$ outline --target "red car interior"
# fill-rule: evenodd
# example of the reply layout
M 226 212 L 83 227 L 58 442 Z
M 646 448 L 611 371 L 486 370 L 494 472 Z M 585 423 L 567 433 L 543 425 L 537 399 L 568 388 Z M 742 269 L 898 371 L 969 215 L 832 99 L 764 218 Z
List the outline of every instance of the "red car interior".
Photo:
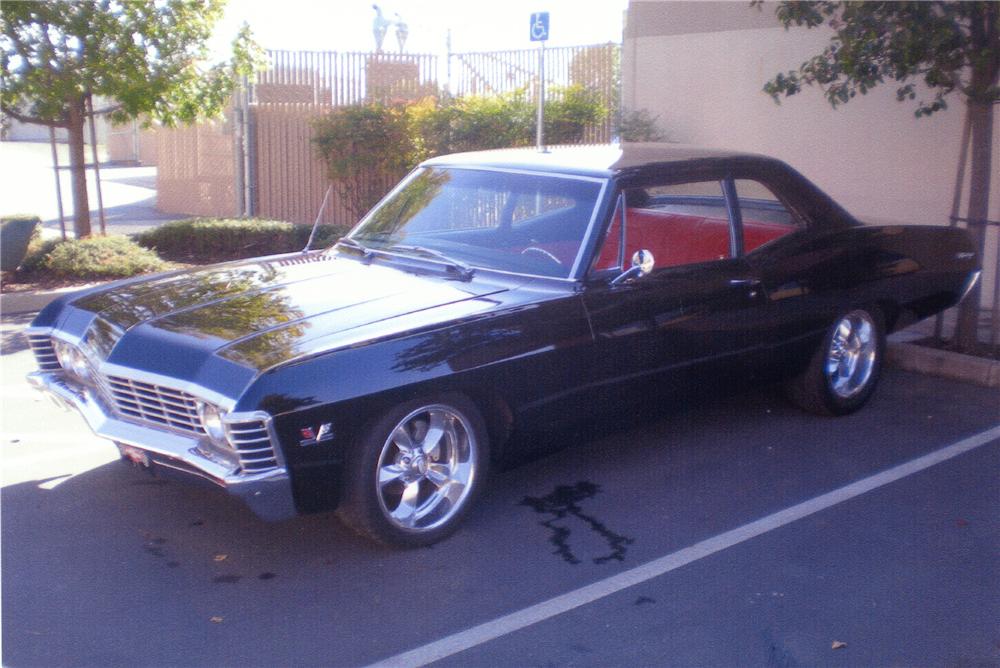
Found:
M 626 262 L 639 248 L 652 251 L 657 268 L 703 262 L 729 257 L 729 220 L 674 213 L 651 209 L 627 208 Z M 749 252 L 794 230 L 792 226 L 749 220 L 743 220 L 744 252 Z M 617 264 L 620 217 L 615 218 L 596 265 L 598 269 L 614 268 Z

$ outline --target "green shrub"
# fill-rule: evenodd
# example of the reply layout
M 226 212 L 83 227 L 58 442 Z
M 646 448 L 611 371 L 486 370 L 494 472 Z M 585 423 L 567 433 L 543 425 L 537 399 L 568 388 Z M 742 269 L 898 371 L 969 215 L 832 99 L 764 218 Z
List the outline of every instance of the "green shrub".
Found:
M 318 156 L 327 164 L 329 176 L 355 218 L 360 218 L 407 172 L 423 159 L 447 153 L 534 145 L 536 138 L 537 114 L 535 104 L 523 90 L 486 97 L 474 96 L 441 99 L 429 98 L 406 105 L 387 106 L 380 103 L 367 103 L 339 107 L 314 122 L 314 143 Z M 546 104 L 545 123 L 545 140 L 547 144 L 580 143 L 588 126 L 604 122 L 609 113 L 599 93 L 578 84 L 567 87 L 554 87 Z
M 416 146 L 408 127 L 406 106 L 385 104 L 375 102 L 336 107 L 329 113 L 315 120 L 313 141 L 322 160 L 326 163 L 329 177 L 335 183 L 341 198 L 351 212 L 353 219 L 358 219 L 374 205 L 417 161 Z
M 63 243 L 62 239 L 54 238 L 43 240 L 40 234 L 36 233 L 29 244 L 27 253 L 19 268 L 19 273 L 32 274 L 44 269 L 47 257 L 58 244 Z
M 36 245 L 20 268 L 23 274 L 43 274 L 47 277 L 63 279 L 89 279 L 122 278 L 150 272 L 160 271 L 170 268 L 155 253 L 139 246 L 129 239 L 121 236 L 91 237 L 80 240 L 49 240 Z
M 136 242 L 145 247 L 156 250 L 160 256 L 170 260 L 204 262 L 231 260 L 296 251 L 304 248 L 312 227 L 280 221 L 247 219 L 194 218 L 170 222 L 135 235 Z M 348 230 L 340 226 L 320 225 L 313 243 L 313 249 L 328 246 Z
M 616 133 L 623 142 L 663 142 L 668 141 L 667 133 L 659 126 L 659 116 L 655 116 L 645 109 L 625 110 L 621 115 L 616 126 Z
M 557 88 L 551 101 L 547 100 L 545 107 L 544 134 L 545 142 L 550 145 L 579 143 L 583 141 L 585 132 L 587 127 L 604 121 L 610 110 L 602 103 L 600 93 L 579 84 Z M 537 126 L 537 120 L 532 120 L 532 133 Z
M 38 234 L 41 222 L 39 216 L 28 214 L 5 215 L 0 220 L 0 271 L 13 271 L 23 262 L 30 245 L 31 240 Z
M 407 112 L 419 159 L 448 153 L 511 147 L 531 146 L 536 142 L 537 110 L 535 103 L 528 98 L 525 89 L 514 92 L 489 96 L 469 96 L 442 101 L 428 99 L 409 105 Z M 566 87 L 553 87 L 545 109 L 545 143 L 550 144 L 571 144 L 581 142 L 588 126 L 603 122 L 609 113 L 598 92 L 577 84 Z

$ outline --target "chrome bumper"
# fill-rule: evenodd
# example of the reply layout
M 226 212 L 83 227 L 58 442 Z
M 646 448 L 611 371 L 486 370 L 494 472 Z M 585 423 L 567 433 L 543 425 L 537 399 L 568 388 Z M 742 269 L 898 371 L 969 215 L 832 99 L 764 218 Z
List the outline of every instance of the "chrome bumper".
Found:
M 281 467 L 259 473 L 241 473 L 220 458 L 213 456 L 198 439 L 180 434 L 148 427 L 118 419 L 89 391 L 67 383 L 60 375 L 47 372 L 36 372 L 28 375 L 29 382 L 36 388 L 44 392 L 64 408 L 78 410 L 95 434 L 115 442 L 140 449 L 147 455 L 150 466 L 169 472 L 179 472 L 187 476 L 196 476 L 216 484 L 248 505 L 252 511 L 264 520 L 273 521 L 289 518 L 297 514 L 292 494 L 291 482 L 286 468 Z

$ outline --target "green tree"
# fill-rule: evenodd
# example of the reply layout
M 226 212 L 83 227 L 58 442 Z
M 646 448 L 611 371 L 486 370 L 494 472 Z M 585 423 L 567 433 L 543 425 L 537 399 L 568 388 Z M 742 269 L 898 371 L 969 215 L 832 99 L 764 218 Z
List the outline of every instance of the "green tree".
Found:
M 946 108 L 948 96 L 958 95 L 965 99 L 971 132 L 971 160 L 968 219 L 984 221 L 988 218 L 991 173 L 994 107 L 1000 100 L 1000 3 L 991 0 L 960 2 L 779 2 L 775 13 L 785 27 L 802 26 L 809 28 L 826 25 L 834 32 L 826 48 L 794 70 L 779 74 L 763 87 L 775 100 L 798 93 L 804 85 L 819 85 L 834 108 L 888 80 L 897 82 L 897 100 L 916 102 L 916 116 L 926 116 Z M 981 289 L 977 286 L 960 310 L 955 339 L 958 346 L 968 350 L 975 346 Z M 970 227 L 982 258 L 985 244 L 985 225 Z M 932 97 L 922 99 L 925 92 Z
M 84 128 L 88 118 L 88 101 L 96 96 L 110 101 L 110 107 L 94 110 L 94 114 L 107 114 L 117 123 L 140 116 L 171 125 L 221 113 L 239 78 L 251 73 L 260 55 L 245 25 L 234 41 L 231 60 L 208 66 L 208 40 L 222 12 L 225 0 L 76 0 L 52 2 L 6 2 L 0 14 L 0 68 L 3 80 L 0 103 L 3 113 L 17 120 L 67 130 L 75 214 L 74 226 L 77 237 L 88 237 L 91 232 L 85 170 Z

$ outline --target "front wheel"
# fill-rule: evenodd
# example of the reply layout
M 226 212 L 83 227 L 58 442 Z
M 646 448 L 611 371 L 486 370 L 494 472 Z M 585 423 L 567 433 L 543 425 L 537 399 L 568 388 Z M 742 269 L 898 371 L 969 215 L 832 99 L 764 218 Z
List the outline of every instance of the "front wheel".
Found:
M 844 314 L 831 326 L 804 372 L 789 382 L 786 387 L 788 396 L 793 403 L 811 412 L 828 415 L 844 415 L 860 409 L 871 397 L 880 375 L 885 346 L 885 338 L 881 315 L 875 308 L 854 310 Z
M 482 417 L 473 403 L 461 395 L 448 395 L 426 400 L 408 402 L 397 406 L 371 425 L 356 446 L 349 462 L 344 502 L 339 513 L 346 524 L 360 533 L 386 545 L 414 547 L 437 542 L 453 532 L 464 518 L 485 478 L 489 460 L 488 438 Z

